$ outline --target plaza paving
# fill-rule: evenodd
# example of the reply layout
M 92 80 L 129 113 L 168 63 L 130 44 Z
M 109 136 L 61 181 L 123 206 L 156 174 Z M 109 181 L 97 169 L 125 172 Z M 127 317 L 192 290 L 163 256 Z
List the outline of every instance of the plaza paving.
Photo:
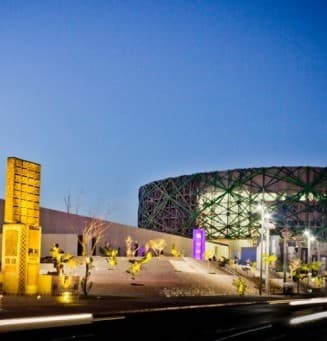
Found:
M 231 285 L 236 276 L 220 269 L 217 262 L 201 261 L 196 260 L 190 257 L 171 257 L 161 256 L 159 257 L 154 257 L 147 263 L 142 265 L 142 270 L 133 277 L 128 271 L 133 258 L 119 257 L 117 266 L 112 266 L 108 264 L 105 257 L 94 257 L 94 267 L 91 271 L 91 275 L 90 280 L 93 284 L 90 294 L 97 296 L 117 295 L 122 296 L 168 296 L 221 295 L 233 295 L 237 294 L 235 286 Z M 66 268 L 66 273 L 84 276 L 84 266 L 79 266 L 73 269 Z M 248 287 L 246 291 L 246 295 L 258 295 L 258 290 L 248 281 Z M 41 264 L 41 272 L 53 271 L 53 264 Z

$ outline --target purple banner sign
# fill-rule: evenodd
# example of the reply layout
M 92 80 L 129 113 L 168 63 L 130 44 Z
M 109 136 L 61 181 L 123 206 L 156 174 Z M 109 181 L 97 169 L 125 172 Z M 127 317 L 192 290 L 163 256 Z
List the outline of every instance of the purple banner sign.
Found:
M 193 229 L 193 258 L 201 260 L 204 260 L 205 248 L 205 230 L 203 229 L 195 228 L 197 229 Z

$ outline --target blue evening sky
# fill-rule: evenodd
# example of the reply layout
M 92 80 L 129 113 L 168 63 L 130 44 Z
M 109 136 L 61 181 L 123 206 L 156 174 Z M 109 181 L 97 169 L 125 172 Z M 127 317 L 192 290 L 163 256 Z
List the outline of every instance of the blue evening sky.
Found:
M 42 164 L 41 206 L 66 211 L 65 198 L 71 196 L 72 209 L 82 214 L 101 215 L 108 212 L 107 219 L 133 226 L 137 226 L 138 191 L 140 186 L 152 181 L 191 173 L 262 166 L 327 166 L 327 1 L 312 1 L 219 0 L 214 1 L 170 0 L 137 1 L 119 0 L 65 1 L 0 0 L 0 111 L 1 123 L 0 146 L 0 197 L 4 197 L 6 157 L 13 156 Z

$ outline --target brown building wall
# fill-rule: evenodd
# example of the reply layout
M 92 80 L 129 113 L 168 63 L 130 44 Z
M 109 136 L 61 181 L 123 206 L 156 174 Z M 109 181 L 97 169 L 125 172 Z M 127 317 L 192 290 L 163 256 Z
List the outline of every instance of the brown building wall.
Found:
M 40 223 L 42 230 L 42 240 L 41 257 L 49 256 L 49 245 L 55 242 L 62 243 L 66 236 L 72 242 L 68 245 L 66 245 L 65 252 L 70 252 L 77 255 L 77 237 L 82 234 L 83 228 L 87 223 L 92 221 L 92 218 L 50 209 L 40 207 Z M 186 256 L 192 256 L 192 239 L 165 233 L 150 230 L 109 221 L 105 221 L 107 227 L 103 241 L 103 247 L 107 241 L 113 248 L 119 248 L 122 256 L 126 254 L 125 241 L 128 236 L 137 241 L 140 247 L 145 245 L 148 240 L 162 238 L 167 242 L 167 246 L 164 251 L 169 253 L 173 244 Z M 2 227 L 4 220 L 4 200 L 0 198 L 0 235 L 2 232 Z M 76 238 L 71 238 L 73 234 Z M 97 255 L 100 253 L 97 249 Z M 76 245 L 69 245 L 72 243 Z

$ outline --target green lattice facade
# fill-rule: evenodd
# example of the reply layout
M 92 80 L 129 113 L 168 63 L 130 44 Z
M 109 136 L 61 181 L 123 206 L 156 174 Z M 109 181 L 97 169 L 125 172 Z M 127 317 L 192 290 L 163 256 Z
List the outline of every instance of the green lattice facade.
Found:
M 233 239 L 250 238 L 257 236 L 261 225 L 258 204 L 263 203 L 271 213 L 272 219 L 276 227 L 275 232 L 285 227 L 290 228 L 293 232 L 300 233 L 308 227 L 318 236 L 327 238 L 327 167 L 270 167 L 268 168 L 256 168 L 240 169 L 193 174 L 151 182 L 141 187 L 139 191 L 138 226 L 153 230 L 191 237 L 193 228 L 200 226 L 206 229 L 208 240 L 223 238 Z

